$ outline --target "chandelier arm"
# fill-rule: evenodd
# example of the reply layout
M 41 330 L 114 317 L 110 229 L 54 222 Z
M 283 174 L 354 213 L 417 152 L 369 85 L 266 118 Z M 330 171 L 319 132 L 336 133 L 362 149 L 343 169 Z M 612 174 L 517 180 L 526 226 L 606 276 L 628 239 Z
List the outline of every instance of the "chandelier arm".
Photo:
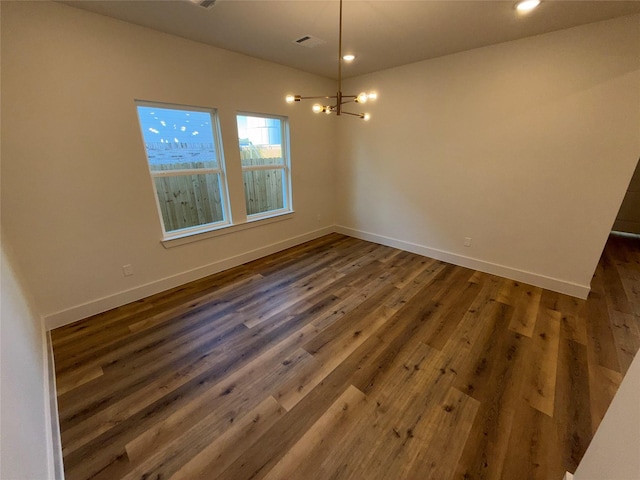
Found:
M 362 118 L 364 115 L 365 114 L 360 114 L 344 111 L 342 111 L 342 114 L 345 114 L 355 116 Z
M 335 99 L 338 97 L 334 95 L 335 96 L 302 96 L 301 95 L 300 100 L 315 99 Z

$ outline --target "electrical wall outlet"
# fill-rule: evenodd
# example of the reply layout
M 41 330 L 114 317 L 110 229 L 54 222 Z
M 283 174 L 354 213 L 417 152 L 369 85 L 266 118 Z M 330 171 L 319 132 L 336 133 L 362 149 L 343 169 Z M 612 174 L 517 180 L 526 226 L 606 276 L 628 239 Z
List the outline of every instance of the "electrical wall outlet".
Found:
M 465 237 L 464 242 L 464 246 L 466 247 L 470 247 L 471 245 L 471 237 Z
M 122 266 L 123 275 L 125 276 L 129 276 L 133 275 L 133 268 L 131 264 L 127 264 Z

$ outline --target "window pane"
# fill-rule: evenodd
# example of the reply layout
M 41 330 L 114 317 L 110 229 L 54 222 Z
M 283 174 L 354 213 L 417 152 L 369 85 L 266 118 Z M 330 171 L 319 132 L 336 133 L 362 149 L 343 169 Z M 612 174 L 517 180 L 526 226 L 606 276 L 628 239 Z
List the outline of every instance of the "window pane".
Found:
M 238 115 L 237 118 L 240 150 L 242 163 L 242 167 L 261 165 L 284 165 L 284 161 L 282 151 L 282 120 L 275 118 L 254 117 L 242 115 Z
M 283 209 L 284 207 L 283 185 L 284 169 L 272 169 L 267 170 L 262 170 L 244 171 L 243 176 L 245 192 L 247 215 L 252 215 L 269 211 Z
M 213 134 L 211 113 L 202 111 L 138 106 L 138 114 L 150 169 L 153 171 L 166 170 L 206 168 L 218 169 L 218 165 Z
M 224 220 L 224 211 L 221 197 L 220 178 L 219 174 L 204 174 L 200 175 L 185 175 L 169 177 L 155 177 L 154 180 L 157 192 L 159 204 L 166 232 L 202 225 L 220 222 Z

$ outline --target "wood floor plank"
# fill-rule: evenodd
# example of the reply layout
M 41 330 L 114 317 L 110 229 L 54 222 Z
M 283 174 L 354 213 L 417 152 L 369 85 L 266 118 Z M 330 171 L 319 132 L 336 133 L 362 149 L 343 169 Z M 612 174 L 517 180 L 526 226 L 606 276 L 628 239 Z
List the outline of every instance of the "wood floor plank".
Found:
M 90 365 L 86 368 L 80 368 L 67 375 L 61 376 L 56 379 L 56 390 L 58 395 L 61 395 L 70 391 L 103 375 L 104 372 L 101 366 Z
M 232 418 L 242 405 L 252 405 L 256 400 L 246 396 L 245 389 L 252 388 L 256 390 L 270 391 L 277 388 L 279 383 L 287 380 L 286 372 L 291 371 L 299 364 L 315 363 L 305 350 L 295 349 L 308 333 L 302 331 L 296 336 L 291 337 L 285 344 L 278 345 L 241 369 L 236 371 L 223 382 L 217 384 L 209 390 L 204 391 L 184 407 L 175 411 L 163 421 L 144 431 L 144 433 L 127 443 L 127 451 L 130 457 L 137 458 L 144 456 L 146 452 L 151 451 L 171 441 L 174 436 L 186 430 L 199 420 L 199 413 L 209 405 L 215 402 L 217 411 Z M 272 358 L 285 359 L 277 363 L 271 362 Z
M 288 478 L 323 478 L 318 475 L 318 467 L 322 462 L 333 450 L 336 442 L 344 433 L 349 431 L 351 424 L 355 421 L 367 399 L 363 393 L 350 384 L 345 391 L 306 432 L 287 452 L 277 464 L 263 478 L 270 480 L 278 480 Z
M 380 341 L 380 335 L 371 336 L 352 353 L 349 357 L 330 373 L 328 377 L 308 394 L 290 413 L 293 417 L 291 424 L 296 427 L 283 431 L 274 432 L 273 437 L 283 440 L 288 437 L 290 440 L 304 424 L 298 418 L 302 416 L 309 418 L 310 413 L 306 406 L 318 402 L 319 397 L 324 401 L 333 398 L 330 394 L 327 398 L 327 392 L 333 392 L 335 396 L 336 389 L 346 381 L 350 374 L 348 372 L 358 372 L 359 383 L 368 386 L 378 383 L 373 378 L 380 378 L 380 364 L 375 360 L 387 355 L 390 349 L 388 343 Z M 247 452 L 244 462 L 238 461 L 229 470 L 224 478 L 241 478 L 245 476 L 260 478 L 265 468 L 281 455 L 280 449 L 271 448 L 266 451 L 262 450 Z M 412 295 L 418 293 L 414 289 L 410 289 Z M 386 340 L 390 341 L 387 335 Z
M 122 478 L 126 480 L 134 480 L 148 478 L 173 478 L 184 468 L 194 468 L 206 478 L 211 478 L 211 471 L 207 471 L 207 460 L 213 460 L 205 456 L 209 454 L 216 454 L 218 448 L 226 444 L 227 450 L 226 465 L 230 464 L 238 454 L 229 453 L 228 437 L 234 438 L 250 436 L 257 428 L 258 433 L 263 433 L 281 417 L 283 410 L 273 397 L 268 398 L 252 409 L 234 419 L 231 428 L 225 428 L 229 422 L 225 419 L 221 419 L 214 413 L 205 416 L 195 425 L 181 436 L 176 435 L 172 441 L 162 448 L 154 449 L 139 465 Z M 220 471 L 224 469 L 222 465 L 216 465 L 216 469 Z M 222 458 L 222 453 L 217 455 Z
M 514 312 L 511 323 L 509 328 L 527 337 L 532 337 L 542 292 L 541 288 L 521 283 L 522 282 L 511 281 L 506 284 L 500 292 L 498 301 L 514 307 Z
M 259 324 L 297 304 L 303 302 L 310 297 L 315 295 L 316 291 L 325 287 L 344 277 L 346 275 L 338 272 L 331 269 L 322 269 L 316 272 L 311 272 L 297 281 L 289 285 L 285 293 L 280 290 L 275 290 L 267 296 L 257 296 L 253 301 L 243 305 L 234 312 L 240 315 L 245 319 L 243 323 L 248 327 L 251 328 Z
M 618 355 L 605 297 L 600 294 L 593 292 L 589 294 L 589 301 L 584 311 L 587 329 L 588 339 L 588 343 L 592 348 L 593 355 L 598 365 L 617 372 L 621 372 Z
M 399 312 L 406 309 L 408 302 L 423 290 L 430 287 L 430 282 L 423 286 L 422 281 L 432 278 L 430 271 L 424 278 L 422 273 L 400 289 L 390 286 L 380 291 L 340 320 L 324 330 L 308 343 L 305 347 L 319 362 L 321 366 L 313 375 L 304 377 L 304 383 L 300 382 L 295 387 L 290 389 L 290 394 L 279 396 L 279 400 L 288 409 L 312 388 L 324 379 L 345 357 L 349 355 L 372 334 L 380 334 L 378 329 Z M 379 304 L 384 298 L 388 302 Z M 389 324 L 393 325 L 395 321 L 391 320 Z M 405 313 L 403 315 L 413 315 Z
M 617 268 L 616 269 L 615 261 L 612 257 L 613 252 L 605 251 L 602 256 L 600 264 L 602 268 L 604 288 L 607 304 L 614 310 L 624 313 L 632 314 L 632 312 L 628 297 L 626 293 Z
M 199 421 L 199 411 L 215 401 L 221 414 L 233 419 L 238 411 L 253 407 L 260 398 L 246 395 L 236 384 L 242 379 L 246 389 L 256 385 L 256 381 L 267 385 L 278 385 L 273 379 L 287 379 L 283 373 L 294 368 L 297 362 L 292 361 L 298 358 L 301 362 L 307 354 L 301 351 L 297 357 L 280 357 L 283 351 L 288 353 L 306 340 L 305 334 L 310 334 L 316 330 L 309 325 L 305 331 L 300 331 L 287 338 L 286 344 L 274 346 L 270 352 L 272 356 L 281 358 L 275 367 L 255 359 L 244 368 L 240 368 L 230 376 L 225 376 L 226 367 L 220 367 L 191 380 L 174 391 L 169 391 L 165 396 L 131 416 L 127 422 L 119 423 L 90 442 L 84 447 L 68 454 L 70 467 L 76 466 L 78 462 L 83 464 L 82 469 L 88 468 L 84 459 L 87 449 L 92 449 L 92 445 L 103 445 L 115 435 L 119 436 L 122 447 L 115 443 L 112 448 L 119 453 L 126 444 L 128 455 L 139 456 L 134 452 L 142 452 L 139 457 L 171 441 L 174 436 Z M 107 466 L 111 454 L 111 449 L 102 449 L 95 452 L 93 464 L 102 471 L 108 472 Z
M 302 377 L 295 386 L 291 386 L 288 394 L 279 394 L 278 400 L 289 410 L 311 389 L 324 379 L 349 355 L 353 352 L 373 334 L 379 335 L 380 328 L 402 310 L 407 308 L 408 302 L 422 291 L 418 288 L 426 289 L 430 284 L 423 285 L 422 282 L 426 279 L 432 278 L 430 274 L 423 276 L 421 274 L 400 290 L 390 285 L 379 291 L 337 322 L 323 330 L 304 346 L 318 361 L 319 366 L 313 374 Z M 392 319 L 389 324 L 395 324 Z
M 496 355 L 489 354 L 478 360 L 473 375 L 464 380 L 465 391 L 479 401 L 478 411 L 453 478 L 467 480 L 485 480 L 501 478 L 501 474 L 507 454 L 514 417 L 520 403 L 520 393 L 523 377 L 518 375 L 516 365 L 521 364 L 525 355 L 525 345 L 529 340 L 517 333 L 508 330 L 504 329 L 498 334 L 499 338 L 487 344 Z
M 458 320 L 461 320 L 469 307 L 477 297 L 480 291 L 480 283 L 469 282 L 469 278 L 465 274 L 462 278 L 464 282 L 457 288 L 450 288 L 450 295 L 444 295 L 436 304 L 438 311 L 437 315 L 434 315 L 430 322 L 428 330 L 421 337 L 421 341 L 439 350 L 442 350 L 451 337 L 458 324 Z
M 355 258 L 346 258 L 346 257 L 339 259 L 333 263 L 333 267 L 340 273 L 346 274 L 361 270 L 365 268 L 369 265 L 378 261 L 379 258 L 385 258 L 385 253 L 388 252 L 389 247 L 377 244 L 371 243 L 366 246 L 366 249 L 361 249 L 361 253 Z
M 416 278 L 422 275 L 425 271 L 433 272 L 439 267 L 443 266 L 442 262 L 432 259 L 425 258 L 417 262 L 417 266 L 408 273 L 401 276 L 394 284 L 395 287 L 399 289 L 403 289 L 413 282 Z M 411 263 L 416 263 L 415 261 Z
M 562 313 L 560 320 L 562 335 L 567 338 L 586 346 L 588 341 L 586 322 L 584 317 L 575 316 L 570 314 Z
M 622 374 L 597 364 L 592 350 L 588 348 L 587 352 L 589 379 L 589 383 L 594 386 L 590 391 L 590 399 L 592 426 L 592 433 L 594 434 L 603 418 L 623 378 Z
M 413 440 L 417 421 L 423 416 L 426 410 L 444 397 L 448 389 L 448 383 L 440 382 L 440 387 L 436 389 L 428 387 L 442 377 L 439 367 L 440 352 L 420 342 L 411 350 L 403 350 L 389 360 L 383 373 L 377 372 L 375 381 L 367 384 L 369 388 L 370 408 L 364 412 L 359 421 L 341 442 L 342 450 L 348 454 L 336 458 L 336 462 L 340 467 L 340 478 L 364 478 L 383 474 L 388 465 L 410 449 L 418 445 L 418 440 Z M 383 353 L 383 358 L 389 359 L 388 353 L 394 349 L 390 343 Z M 378 356 L 374 361 L 380 365 Z
M 411 461 L 403 462 L 403 471 L 408 472 L 400 478 L 412 479 L 417 478 L 430 478 L 447 480 L 453 477 L 455 469 L 473 423 L 478 407 L 477 401 L 453 388 L 451 388 L 442 403 L 438 405 L 423 418 L 416 428 L 416 434 L 418 438 L 423 437 L 424 443 L 430 447 L 419 449 L 416 456 Z
M 556 479 L 577 466 L 640 344 L 640 237 L 612 235 L 594 274 L 589 299 L 583 300 L 339 234 L 331 234 L 52 331 L 65 476 L 68 480 L 177 479 L 256 480 L 262 479 L 375 480 L 471 480 Z
M 376 442 L 370 446 L 359 467 L 350 473 L 348 478 L 367 477 L 378 474 L 382 475 L 386 470 L 385 465 L 393 464 L 397 457 L 412 458 L 417 454 L 414 449 L 421 444 L 418 440 L 413 441 L 415 430 L 428 410 L 443 399 L 457 375 L 461 359 L 467 356 L 469 346 L 474 344 L 488 324 L 485 319 L 494 317 L 492 309 L 478 308 L 481 303 L 486 302 L 498 309 L 503 309 L 502 305 L 492 300 L 490 292 L 496 293 L 498 289 L 498 281 L 485 281 L 481 290 L 489 295 L 475 302 L 475 306 L 468 309 L 456 328 L 460 333 L 456 338 L 457 342 L 449 341 L 442 353 L 426 364 L 410 362 L 403 366 L 413 375 L 409 378 L 422 379 L 411 388 L 389 388 L 377 401 L 380 407 L 374 428 L 379 428 L 381 433 L 387 436 L 387 442 Z M 420 338 L 419 330 L 425 330 L 432 312 L 427 304 L 427 309 L 421 312 L 418 308 L 414 314 L 410 304 L 403 317 L 414 319 L 415 328 L 409 324 L 405 325 L 402 334 L 395 337 L 405 344 L 412 337 Z M 389 441 L 397 439 L 405 440 L 391 449 Z M 379 382 L 369 382 L 366 388 L 374 391 Z M 373 438 L 380 436 L 370 432 L 366 437 Z M 388 351 L 397 351 L 391 342 Z M 385 362 L 379 362 L 379 369 L 383 368 Z M 388 363 L 392 363 L 389 357 L 383 357 Z M 403 395 L 393 395 L 397 391 L 401 391 Z M 414 309 L 422 306 L 416 302 Z M 390 404 L 388 400 L 390 396 L 394 397 Z
M 552 418 L 528 405 L 526 402 L 522 402 L 515 413 L 508 447 L 501 476 L 502 479 L 545 480 L 562 478 L 565 472 L 560 461 L 560 454 L 557 447 L 558 441 L 555 422 Z
M 624 290 L 630 304 L 632 312 L 638 312 L 633 306 L 633 304 L 640 305 L 640 271 L 635 271 L 635 269 L 619 269 L 619 273 Z
M 280 418 L 284 411 L 281 406 L 273 397 L 269 396 L 261 404 L 239 420 L 230 428 L 212 442 L 208 446 L 186 463 L 169 478 L 175 480 L 210 479 L 215 478 L 235 460 L 241 452 L 237 445 L 251 445 L 260 439 L 268 429 Z
M 129 364 L 124 362 L 125 368 L 103 376 L 79 386 L 59 397 L 60 420 L 64 428 L 70 428 L 94 414 L 95 410 L 106 408 L 126 396 L 174 374 L 181 369 L 189 370 L 199 363 L 208 363 L 211 355 L 221 357 L 223 352 L 214 349 L 220 343 L 247 329 L 244 325 L 233 325 L 222 332 L 210 331 L 205 334 L 199 330 L 185 338 L 179 337 L 161 348 L 157 343 L 151 353 L 140 352 L 140 356 Z M 165 352 L 180 352 L 175 356 L 161 355 Z M 108 385 L 110 389 L 105 389 L 103 385 Z M 169 365 L 173 370 L 167 370 Z
M 61 327 L 52 331 L 52 341 L 55 353 L 63 357 L 69 355 L 69 349 L 77 349 L 79 344 L 95 342 L 105 343 L 105 335 L 108 339 L 112 328 L 125 332 L 131 324 L 137 322 L 139 318 L 163 314 L 177 305 L 184 309 L 184 302 L 200 298 L 208 292 L 217 290 L 222 286 L 230 286 L 248 277 L 254 277 L 253 273 L 240 266 L 166 291 L 94 316 L 84 320 Z
M 558 373 L 557 392 L 555 402 L 554 417 L 557 426 L 559 450 L 562 454 L 562 465 L 565 471 L 575 472 L 579 462 L 583 456 L 589 443 L 592 432 L 592 425 L 591 412 L 589 403 L 590 395 L 587 352 L 585 346 L 564 337 L 561 342 L 558 363 Z
M 204 305 L 208 305 L 211 300 L 217 300 L 224 298 L 224 294 L 231 291 L 235 296 L 244 287 L 248 287 L 253 284 L 258 283 L 265 277 L 255 274 L 243 278 L 239 281 L 229 284 L 224 287 L 216 289 L 212 292 L 208 294 L 202 294 L 197 299 L 189 303 L 189 310 L 195 310 Z M 131 332 L 137 332 L 153 328 L 163 323 L 170 322 L 175 319 L 176 312 L 184 313 L 184 303 L 169 309 L 164 309 L 159 313 L 138 321 L 129 325 L 128 328 Z M 208 313 L 210 312 L 207 307 Z
M 85 367 L 89 364 L 111 366 L 125 363 L 128 354 L 137 358 L 147 350 L 153 350 L 159 346 L 175 342 L 182 336 L 190 333 L 197 329 L 211 328 L 210 322 L 211 316 L 220 316 L 232 313 L 235 308 L 244 301 L 249 292 L 245 292 L 232 301 L 228 302 L 223 299 L 218 299 L 199 302 L 197 308 L 193 308 L 192 302 L 178 314 L 174 312 L 166 318 L 174 319 L 172 322 L 156 328 L 151 332 L 140 332 L 132 334 L 116 343 L 103 344 L 99 343 L 93 348 L 87 349 L 85 344 L 78 353 L 69 353 L 63 362 L 56 358 L 56 366 L 58 374 L 62 375 L 79 367 Z M 218 321 L 216 327 L 225 328 Z M 233 322 L 236 326 L 238 322 Z
M 540 308 L 546 308 L 552 310 L 561 312 L 564 315 L 568 315 L 576 317 L 581 316 L 586 304 L 586 300 L 581 299 L 574 297 L 572 297 L 548 290 L 543 290 L 540 301 Z
M 376 374 L 375 366 L 370 363 L 370 358 L 376 357 L 385 346 L 377 337 L 372 336 L 347 358 L 321 383 L 312 390 L 286 415 L 286 421 L 278 422 L 266 435 L 272 440 L 262 445 L 254 445 L 246 449 L 241 456 L 220 476 L 220 480 L 232 480 L 240 478 L 261 479 L 266 474 L 317 419 L 339 396 L 350 383 L 350 378 L 353 372 L 358 371 L 362 377 L 370 377 Z
M 336 303 L 335 307 L 327 311 L 322 315 L 317 315 L 313 323 L 319 330 L 323 330 L 339 320 L 353 310 L 357 308 L 371 296 L 388 287 L 388 280 L 391 275 L 390 270 L 373 279 L 369 280 L 364 280 L 359 283 L 359 288 L 355 285 L 348 285 L 334 293 L 340 301 Z
M 541 309 L 538 314 L 534 331 L 530 344 L 531 351 L 530 356 L 532 360 L 527 366 L 523 385 L 523 397 L 530 406 L 551 417 L 553 416 L 556 384 L 556 376 L 558 364 L 558 348 L 560 337 L 560 325 L 561 313 L 553 310 Z
M 618 358 L 622 374 L 626 373 L 636 353 L 640 347 L 640 327 L 634 315 L 624 313 L 614 310 L 610 310 L 609 313 L 611 321 L 613 336 L 614 336 Z
M 521 335 L 507 329 L 513 314 L 513 307 L 499 303 L 495 307 L 495 315 L 488 317 L 488 321 L 482 334 L 469 352 L 468 361 L 458 372 L 454 385 L 458 389 L 474 398 L 487 400 L 488 396 L 493 395 L 496 386 L 493 382 L 498 378 L 503 379 L 508 383 L 508 378 L 504 374 L 509 374 L 513 368 L 513 362 L 517 359 L 521 349 Z M 506 346 L 507 340 L 512 338 L 516 339 L 514 343 Z M 504 367 L 499 375 L 495 372 Z
M 266 278 L 274 276 L 280 276 L 285 272 L 296 270 L 310 262 L 332 263 L 338 257 L 343 258 L 353 254 L 358 255 L 362 248 L 362 243 L 356 239 L 335 234 L 331 234 L 307 243 L 292 247 L 277 253 L 254 261 L 244 265 L 244 267 L 254 272 L 258 272 Z

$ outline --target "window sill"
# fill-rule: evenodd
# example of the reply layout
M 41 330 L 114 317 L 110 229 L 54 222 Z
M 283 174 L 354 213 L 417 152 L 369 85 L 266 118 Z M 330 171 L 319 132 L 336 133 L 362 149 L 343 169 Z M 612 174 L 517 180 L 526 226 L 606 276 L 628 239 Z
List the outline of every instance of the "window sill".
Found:
M 210 230 L 196 233 L 186 234 L 184 236 L 161 240 L 162 244 L 166 249 L 224 235 L 285 220 L 293 218 L 295 211 L 288 211 L 284 213 L 277 213 L 270 216 L 263 216 L 253 219 L 249 219 L 245 222 L 231 225 L 216 227 Z

